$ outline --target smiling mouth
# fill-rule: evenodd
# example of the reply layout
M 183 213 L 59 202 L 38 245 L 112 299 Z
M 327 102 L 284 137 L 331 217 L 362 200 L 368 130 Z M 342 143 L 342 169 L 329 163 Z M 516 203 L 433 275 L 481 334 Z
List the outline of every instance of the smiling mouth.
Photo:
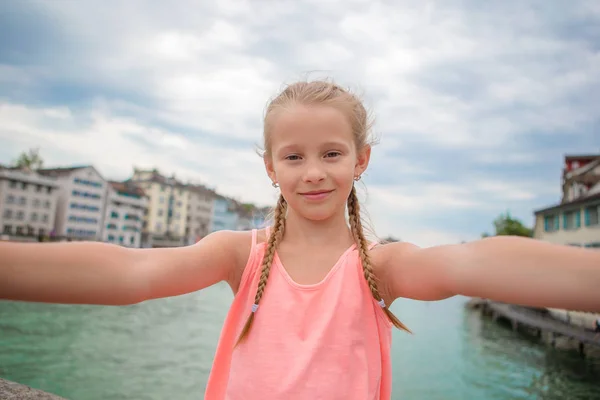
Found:
M 334 190 L 322 190 L 318 191 L 314 191 L 301 193 L 300 194 L 307 199 L 312 200 L 319 200 L 323 199 L 329 195 Z

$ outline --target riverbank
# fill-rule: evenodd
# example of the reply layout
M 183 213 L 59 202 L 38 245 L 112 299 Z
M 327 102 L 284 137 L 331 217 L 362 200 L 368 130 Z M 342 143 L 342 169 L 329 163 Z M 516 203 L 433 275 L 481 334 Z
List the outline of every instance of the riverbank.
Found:
M 466 308 L 473 310 L 480 310 L 484 316 L 490 317 L 497 322 L 508 322 L 514 331 L 518 331 L 537 338 L 551 346 L 571 350 L 577 350 L 581 356 L 600 356 L 600 334 L 575 323 L 556 318 L 547 309 L 538 309 L 496 302 L 490 300 L 474 298 L 465 303 Z
M 64 398 L 39 390 L 17 383 L 5 380 L 0 377 L 0 399 L 3 400 L 65 400 Z

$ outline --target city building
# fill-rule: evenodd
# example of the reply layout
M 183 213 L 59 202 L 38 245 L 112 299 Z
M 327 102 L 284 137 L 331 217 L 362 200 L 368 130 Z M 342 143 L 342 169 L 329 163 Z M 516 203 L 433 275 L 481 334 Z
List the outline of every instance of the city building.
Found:
M 201 185 L 187 185 L 188 192 L 187 213 L 186 227 L 185 230 L 186 244 L 192 244 L 197 242 L 210 233 L 213 212 L 214 200 L 216 195 L 215 192 Z
M 139 187 L 129 180 L 124 182 L 109 182 L 106 206 L 104 214 L 104 218 L 102 238 L 103 242 L 113 243 L 129 247 L 141 248 L 142 231 L 143 227 L 144 217 L 148 208 L 148 198 L 145 194 L 144 190 Z
M 600 224 L 599 220 L 600 204 L 600 155 L 587 155 L 581 156 L 571 155 L 565 157 L 562 186 L 563 196 L 560 203 L 543 208 L 535 211 L 534 238 L 558 244 L 580 246 L 594 248 L 600 248 Z
M 238 230 L 239 226 L 239 216 L 236 204 L 233 200 L 221 195 L 216 195 L 214 200 L 213 213 L 211 221 L 211 232 L 223 230 Z
M 562 178 L 562 190 L 563 194 L 561 203 L 569 202 L 586 195 L 590 195 L 596 193 L 600 193 L 600 154 L 592 155 L 566 155 L 565 159 Z
M 55 218 L 55 211 L 58 199 L 59 184 L 56 179 L 41 175 L 36 172 L 24 169 L 12 168 L 0 166 L 0 225 L 2 229 L 1 234 L 9 237 L 18 236 L 45 236 L 50 234 L 54 228 Z
M 160 174 L 158 170 L 140 170 L 135 168 L 131 181 L 143 189 L 149 200 L 148 209 L 144 221 L 143 247 L 168 247 L 183 246 L 186 242 L 186 227 L 189 196 L 187 186 L 172 177 L 166 177 Z
M 41 175 L 55 179 L 60 186 L 58 194 L 54 227 L 54 234 L 61 237 L 65 236 L 72 239 L 81 240 L 100 240 L 102 235 L 103 215 L 106 203 L 107 191 L 107 183 L 97 170 L 92 165 L 63 168 L 45 169 L 37 170 Z

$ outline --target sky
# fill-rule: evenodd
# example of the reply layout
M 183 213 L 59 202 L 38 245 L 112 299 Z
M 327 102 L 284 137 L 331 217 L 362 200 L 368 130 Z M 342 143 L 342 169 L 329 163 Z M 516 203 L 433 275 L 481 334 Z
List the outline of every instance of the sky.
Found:
M 559 202 L 561 175 L 565 154 L 600 153 L 600 2 L 596 1 L 379 1 L 356 0 L 252 1 L 52 1 L 5 1 L 0 11 L 0 163 L 11 163 L 21 151 L 38 147 L 47 167 L 93 164 L 106 179 L 124 180 L 131 176 L 133 168 L 156 168 L 185 182 L 205 184 L 222 194 L 259 205 L 272 205 L 278 197 L 255 150 L 261 145 L 264 108 L 284 86 L 297 80 L 328 78 L 359 93 L 376 120 L 373 131 L 379 142 L 373 149 L 370 167 L 359 184 L 359 195 L 377 236 L 391 235 L 424 247 L 478 239 L 482 232 L 493 232 L 493 219 L 506 211 L 533 227 L 533 211 Z

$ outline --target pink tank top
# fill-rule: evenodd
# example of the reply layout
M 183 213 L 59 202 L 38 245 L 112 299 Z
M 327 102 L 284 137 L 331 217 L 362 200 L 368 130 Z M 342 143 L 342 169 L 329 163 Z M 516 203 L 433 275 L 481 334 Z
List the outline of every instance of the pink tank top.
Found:
M 224 323 L 205 393 L 205 400 L 325 399 L 330 400 L 378 400 L 391 398 L 391 369 L 390 354 L 392 325 L 372 295 L 364 278 L 359 255 L 354 244 L 345 252 L 322 281 L 313 285 L 300 285 L 291 279 L 276 253 L 263 296 L 246 340 L 234 349 L 234 345 L 250 313 L 256 292 L 266 243 L 256 244 L 257 233 L 255 229 L 252 233 L 253 244 L 237 293 Z

